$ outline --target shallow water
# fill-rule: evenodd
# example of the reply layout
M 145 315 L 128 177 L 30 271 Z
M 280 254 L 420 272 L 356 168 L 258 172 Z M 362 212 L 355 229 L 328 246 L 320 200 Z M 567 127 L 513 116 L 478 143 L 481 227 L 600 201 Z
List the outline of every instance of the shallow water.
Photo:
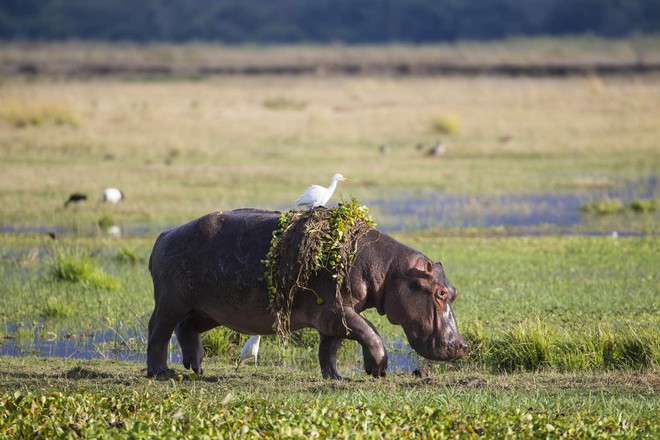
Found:
M 546 194 L 509 194 L 493 196 L 459 196 L 440 193 L 430 193 L 422 195 L 414 193 L 402 194 L 395 198 L 369 200 L 367 204 L 376 218 L 380 229 L 386 232 L 393 232 L 443 227 L 458 228 L 477 228 L 547 226 L 562 227 L 564 231 L 575 233 L 569 227 L 588 226 L 594 221 L 594 216 L 582 212 L 580 208 L 586 202 L 608 198 L 619 198 L 626 206 L 636 199 L 660 198 L 660 178 L 650 177 L 633 182 L 629 182 L 619 188 L 594 190 L 575 192 L 558 192 Z
M 519 228 L 542 226 L 559 228 L 552 234 L 582 234 L 597 235 L 606 233 L 594 221 L 604 216 L 585 215 L 580 209 L 583 203 L 606 198 L 618 198 L 626 205 L 637 199 L 660 198 L 660 178 L 653 176 L 627 182 L 616 188 L 560 192 L 541 194 L 528 193 L 487 196 L 473 196 L 451 195 L 438 192 L 401 192 L 391 197 L 362 200 L 370 209 L 380 229 L 385 232 L 396 232 L 437 228 L 494 228 L 498 227 Z M 174 228 L 177 224 L 158 228 L 147 226 L 136 226 L 116 228 L 106 231 L 106 235 L 116 237 L 150 234 Z M 43 233 L 69 233 L 73 231 L 62 228 L 56 229 L 40 226 L 24 227 L 0 224 L 0 232 Z M 266 207 L 281 211 L 291 209 L 290 205 Z M 656 223 L 660 220 L 660 211 L 650 214 Z M 638 231 L 625 231 L 619 232 L 624 235 L 640 235 Z M 78 232 L 91 234 L 98 233 L 96 229 Z
M 146 364 L 146 341 L 144 331 L 131 329 L 124 331 L 119 335 L 116 331 L 108 329 L 71 334 L 62 331 L 59 335 L 45 331 L 42 325 L 31 327 L 13 323 L 7 325 L 7 335 L 0 342 L 0 356 L 22 356 L 53 357 L 77 359 L 111 359 L 136 362 L 142 364 Z M 389 362 L 388 371 L 411 372 L 421 364 L 420 359 L 405 341 L 399 339 L 385 342 L 388 352 Z M 294 363 L 279 356 L 275 359 L 264 358 L 267 354 L 261 353 L 259 365 L 275 364 L 292 367 L 303 367 L 318 368 L 317 356 L 306 358 L 296 358 Z M 175 335 L 173 335 L 168 353 L 168 363 L 182 369 L 181 352 Z M 357 362 L 354 372 L 363 372 L 361 347 L 355 342 L 353 356 Z M 350 366 L 340 364 L 340 369 L 344 371 Z

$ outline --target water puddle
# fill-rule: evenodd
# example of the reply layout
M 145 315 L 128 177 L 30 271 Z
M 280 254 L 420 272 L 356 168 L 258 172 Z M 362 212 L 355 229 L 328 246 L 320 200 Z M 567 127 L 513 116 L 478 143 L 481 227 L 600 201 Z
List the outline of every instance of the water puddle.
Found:
M 131 361 L 142 364 L 146 364 L 146 341 L 145 330 L 123 329 L 120 335 L 116 330 L 109 329 L 74 333 L 46 331 L 42 324 L 28 325 L 9 323 L 6 336 L 0 336 L 0 356 L 17 356 L 53 357 L 73 359 L 111 359 L 125 361 Z M 388 371 L 410 373 L 424 362 L 402 338 L 391 341 L 384 341 L 388 351 Z M 259 365 L 277 365 L 292 368 L 318 368 L 315 346 L 312 354 L 308 356 L 295 355 L 289 348 L 283 354 L 277 346 L 261 351 Z M 347 362 L 347 365 L 340 365 L 340 369 L 355 363 L 354 372 L 363 372 L 361 347 L 356 343 L 346 341 L 349 355 L 339 363 Z M 168 351 L 168 363 L 182 369 L 181 350 L 174 335 Z M 206 362 L 214 362 L 212 357 Z
M 42 324 L 28 325 L 8 322 L 6 335 L 0 337 L 0 355 L 17 356 L 55 357 L 81 359 L 109 359 L 139 361 L 146 361 L 146 347 L 145 332 L 140 330 L 128 329 L 120 333 L 112 329 L 76 332 L 58 331 L 48 331 Z M 180 354 L 177 360 L 175 355 L 171 361 L 180 361 Z

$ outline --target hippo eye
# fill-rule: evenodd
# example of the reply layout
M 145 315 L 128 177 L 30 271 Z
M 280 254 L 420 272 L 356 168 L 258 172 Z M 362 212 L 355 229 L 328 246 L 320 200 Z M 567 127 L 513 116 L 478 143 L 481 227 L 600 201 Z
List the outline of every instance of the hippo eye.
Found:
M 436 300 L 442 301 L 446 300 L 446 299 L 448 295 L 448 291 L 444 289 L 437 291 L 434 296 L 435 296 Z

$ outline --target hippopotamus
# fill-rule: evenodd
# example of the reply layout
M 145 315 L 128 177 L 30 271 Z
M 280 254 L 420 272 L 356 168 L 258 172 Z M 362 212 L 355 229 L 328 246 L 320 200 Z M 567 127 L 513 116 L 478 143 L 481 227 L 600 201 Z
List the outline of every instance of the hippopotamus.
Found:
M 258 335 L 274 334 L 275 314 L 270 308 L 268 290 L 264 275 L 266 269 L 265 262 L 278 219 L 279 212 L 250 209 L 241 209 L 225 212 L 213 212 L 158 236 L 148 263 L 154 286 L 155 307 L 148 326 L 147 373 L 149 377 L 173 374 L 166 361 L 169 341 L 174 331 L 181 348 L 183 366 L 199 374 L 203 374 L 203 348 L 200 334 L 221 325 L 240 333 Z M 348 274 L 346 294 L 342 301 L 336 301 L 336 281 L 330 272 L 322 270 L 310 277 L 307 287 L 314 290 L 319 297 L 303 290 L 295 296 L 289 323 L 292 331 L 307 327 L 314 327 L 320 334 L 318 355 L 322 376 L 328 378 L 343 379 L 336 366 L 336 356 L 343 339 L 356 340 L 362 347 L 365 372 L 375 377 L 385 376 L 389 358 L 380 335 L 372 323 L 359 313 L 374 307 L 380 315 L 385 315 L 391 323 L 402 327 L 412 348 L 423 357 L 433 360 L 454 360 L 464 356 L 468 347 L 458 330 L 452 306 L 458 294 L 457 289 L 447 280 L 442 264 L 434 262 L 424 255 L 374 228 L 360 237 L 355 255 Z

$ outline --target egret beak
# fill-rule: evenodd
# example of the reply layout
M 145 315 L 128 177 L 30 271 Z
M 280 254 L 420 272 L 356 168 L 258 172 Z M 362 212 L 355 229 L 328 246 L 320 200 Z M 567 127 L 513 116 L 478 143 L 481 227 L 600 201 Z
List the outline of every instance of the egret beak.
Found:
M 350 180 L 346 178 L 342 178 L 342 181 L 348 181 Z

